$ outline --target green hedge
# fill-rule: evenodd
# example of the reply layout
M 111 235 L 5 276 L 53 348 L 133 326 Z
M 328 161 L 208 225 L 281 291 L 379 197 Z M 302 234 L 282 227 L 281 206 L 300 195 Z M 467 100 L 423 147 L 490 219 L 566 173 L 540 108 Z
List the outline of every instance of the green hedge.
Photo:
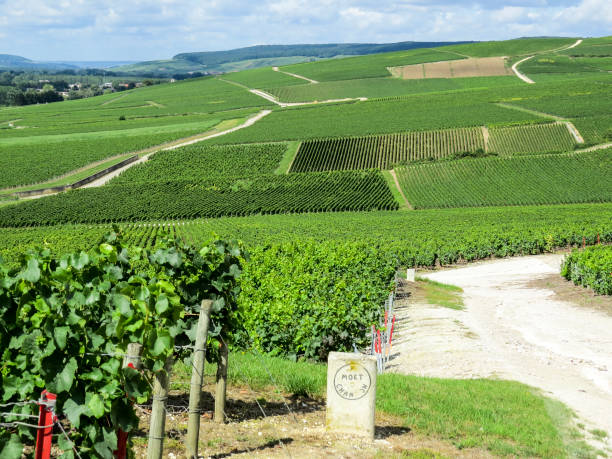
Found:
M 587 286 L 593 289 L 597 293 L 605 295 L 612 295 L 612 246 L 599 246 L 589 247 L 583 250 L 575 250 L 564 259 L 562 267 L 561 273 L 566 279 L 571 280 L 577 285 Z
M 244 264 L 244 271 L 240 281 L 241 291 L 238 301 L 246 330 L 255 347 L 262 351 L 277 354 L 319 359 L 324 359 L 330 351 L 351 351 L 354 345 L 361 346 L 366 344 L 369 326 L 378 321 L 383 304 L 391 289 L 396 266 L 396 258 L 383 248 L 361 243 L 348 243 L 292 242 L 259 247 L 250 251 L 250 263 Z

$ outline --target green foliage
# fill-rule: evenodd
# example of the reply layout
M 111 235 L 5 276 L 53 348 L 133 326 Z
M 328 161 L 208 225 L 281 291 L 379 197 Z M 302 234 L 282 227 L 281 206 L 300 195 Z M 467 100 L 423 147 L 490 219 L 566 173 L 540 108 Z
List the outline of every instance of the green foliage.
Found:
M 173 125 L 164 129 L 154 128 L 97 132 L 92 135 L 43 136 L 26 139 L 6 139 L 11 141 L 0 142 L 0 188 L 37 183 L 77 169 L 97 161 L 122 153 L 133 152 L 174 140 L 204 132 L 216 124 L 219 120 L 207 120 L 209 121 L 183 125 Z
M 319 81 L 329 81 L 384 77 L 389 76 L 388 67 L 446 60 L 461 59 L 460 55 L 446 52 L 444 47 L 434 49 L 419 49 L 339 59 L 334 59 L 309 63 L 296 64 L 282 67 L 281 70 L 301 75 Z
M 572 121 L 583 137 L 586 143 L 594 144 L 608 142 L 612 141 L 612 115 L 607 115 L 592 117 L 588 117 L 573 119 Z
M 591 288 L 597 293 L 604 295 L 612 295 L 612 246 L 599 246 L 589 247 L 583 250 L 575 250 L 570 254 L 566 256 L 562 264 L 561 275 L 567 279 L 573 281 L 576 285 L 580 285 Z
M 568 203 L 591 202 L 607 202 L 612 200 L 612 184 L 609 179 L 612 172 L 612 163 L 609 150 L 601 150 L 589 153 L 574 153 L 568 154 L 467 159 L 459 161 L 445 162 L 409 166 L 397 169 L 398 180 L 409 202 L 416 208 L 455 207 Z
M 462 129 L 439 131 L 427 131 L 387 135 L 385 136 L 331 139 L 306 141 L 301 144 L 291 168 L 289 172 L 304 172 L 334 170 L 367 169 L 374 168 L 387 169 L 398 163 L 428 159 L 438 159 L 460 153 L 484 149 L 484 141 L 481 128 L 466 128 Z
M 272 93 L 284 102 L 300 102 L 321 101 L 335 99 L 366 97 L 371 98 L 383 98 L 401 96 L 413 94 L 443 92 L 471 89 L 478 89 L 520 85 L 521 81 L 512 76 L 496 77 L 446 78 L 411 80 L 405 80 L 390 77 L 380 78 L 369 78 L 322 82 L 318 84 L 305 84 L 277 87 L 267 86 L 266 92 Z
M 152 156 L 146 163 L 132 167 L 113 180 L 112 184 L 121 183 L 126 183 L 180 180 L 212 180 L 224 177 L 256 176 L 266 174 L 271 174 L 275 171 L 287 148 L 287 144 L 259 144 L 255 145 L 211 146 L 203 143 L 167 151 L 161 151 Z
M 158 223 L 134 223 L 126 225 L 123 230 L 127 243 L 151 249 L 167 229 L 172 234 L 199 245 L 205 243 L 213 231 L 223 238 L 240 239 L 250 248 L 263 244 L 308 240 L 346 242 L 356 240 L 378 244 L 383 243 L 395 252 L 404 266 L 430 266 L 439 263 L 443 265 L 492 257 L 502 257 L 523 254 L 539 254 L 561 247 L 582 245 L 584 236 L 588 245 L 595 244 L 599 233 L 602 242 L 612 242 L 609 216 L 612 211 L 612 204 L 588 204 L 492 207 L 422 210 L 415 212 L 385 211 L 263 215 Z M 13 266 L 18 260 L 18 255 L 29 248 L 46 243 L 57 255 L 77 249 L 89 250 L 111 225 L 63 225 L 14 229 L 0 227 L 0 255 Z
M 120 428 L 128 433 L 138 427 L 138 420 L 131 401 L 144 403 L 150 395 L 150 373 L 162 371 L 165 360 L 173 355 L 175 339 L 193 339 L 194 320 L 183 319 L 185 313 L 195 310 L 203 298 L 214 299 L 213 316 L 217 323 L 211 334 L 219 334 L 222 326 L 230 333 L 235 322 L 236 281 L 241 272 L 239 259 L 243 254 L 240 247 L 220 241 L 211 242 L 198 250 L 176 241 L 164 240 L 150 253 L 139 248 L 124 246 L 119 235 L 114 232 L 106 235 L 103 241 L 89 252 L 75 252 L 54 260 L 48 248 L 28 252 L 23 256 L 19 269 L 13 270 L 0 266 L 0 352 L 3 364 L 0 373 L 0 400 L 4 403 L 36 399 L 44 387 L 57 395 L 56 413 L 74 428 L 70 439 L 83 456 L 110 458 L 117 442 L 115 431 Z M 21 457 L 18 441 L 32 440 L 29 428 L 17 427 L 0 432 L 0 445 L 5 457 Z M 129 343 L 143 344 L 142 360 L 144 371 L 120 367 Z M 14 405 L 13 413 L 33 414 L 34 405 Z M 59 447 L 70 450 L 71 444 L 64 441 Z
M 499 154 L 557 152 L 573 150 L 576 143 L 574 138 L 569 132 L 566 126 L 562 124 L 550 123 L 552 124 L 539 124 L 502 128 L 493 128 L 489 130 L 489 150 Z
M 379 171 L 343 171 L 337 172 L 262 176 L 242 179 L 226 178 L 205 181 L 159 182 L 110 185 L 98 188 L 81 189 L 0 208 L 0 226 L 47 225 L 72 222 L 93 223 L 163 219 L 214 217 L 263 213 L 310 212 L 332 211 L 397 209 L 398 205 Z
M 516 39 L 503 41 L 493 41 L 468 44 L 453 45 L 441 48 L 449 52 L 457 52 L 472 57 L 516 56 L 558 49 L 575 43 L 576 38 L 520 38 Z
M 222 79 L 232 81 L 246 86 L 249 88 L 262 89 L 270 87 L 281 87 L 291 85 L 302 85 L 307 82 L 303 80 L 286 74 L 281 72 L 275 71 L 271 67 L 266 67 L 225 74 Z
M 537 120 L 538 116 L 528 113 L 505 109 L 489 102 L 500 95 L 485 92 L 459 92 L 450 94 L 424 94 L 392 99 L 383 99 L 350 103 L 314 105 L 277 111 L 267 116 L 253 126 L 215 139 L 211 139 L 211 143 L 224 144 L 294 140 L 303 140 L 321 138 L 371 135 L 403 132 L 479 126 L 495 123 L 511 123 Z
M 250 263 L 246 264 L 242 279 L 239 303 L 244 325 L 256 348 L 273 354 L 298 355 L 310 358 L 325 359 L 330 351 L 351 351 L 353 343 L 360 347 L 366 344 L 369 325 L 378 323 L 381 306 L 389 293 L 397 264 L 396 258 L 382 246 L 360 243 L 339 243 L 293 242 L 260 247 L 252 250 Z

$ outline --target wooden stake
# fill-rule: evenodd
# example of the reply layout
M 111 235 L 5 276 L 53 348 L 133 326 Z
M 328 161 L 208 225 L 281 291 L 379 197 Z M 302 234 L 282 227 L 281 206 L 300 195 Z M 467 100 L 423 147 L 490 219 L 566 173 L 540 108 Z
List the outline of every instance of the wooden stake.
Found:
M 166 361 L 163 369 L 155 374 L 153 389 L 153 400 L 147 451 L 147 459 L 162 459 L 163 451 L 163 444 L 165 433 L 165 427 L 166 413 L 165 406 L 167 398 L 171 369 L 173 365 L 173 358 L 169 357 Z
M 200 408 L 202 388 L 204 377 L 204 370 L 206 350 L 206 342 L 208 333 L 210 313 L 213 301 L 209 300 L 202 300 L 198 323 L 195 345 L 193 355 L 191 383 L 190 388 L 188 429 L 186 442 L 188 457 L 197 459 L 198 455 L 199 432 L 200 426 Z
M 220 355 L 217 369 L 216 378 L 215 410 L 214 415 L 214 421 L 218 423 L 224 423 L 225 417 L 224 419 L 226 400 L 227 372 L 229 351 L 225 341 L 221 338 L 219 351 Z

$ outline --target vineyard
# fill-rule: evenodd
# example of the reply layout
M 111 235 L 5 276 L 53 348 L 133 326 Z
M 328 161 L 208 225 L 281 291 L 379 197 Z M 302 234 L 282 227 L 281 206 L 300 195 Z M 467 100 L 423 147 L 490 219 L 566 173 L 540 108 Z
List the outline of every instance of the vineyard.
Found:
M 113 180 L 113 184 L 123 183 L 128 184 L 138 182 L 205 180 L 214 179 L 222 177 L 245 177 L 272 174 L 278 166 L 287 148 L 286 144 L 266 144 L 223 146 L 210 146 L 204 142 L 168 151 L 162 151 L 154 155 L 145 163 L 129 169 Z
M 151 249 L 166 228 L 195 245 L 206 242 L 213 232 L 225 238 L 238 238 L 249 247 L 300 240 L 333 241 L 360 240 L 387 247 L 398 257 L 403 266 L 433 266 L 437 261 L 444 265 L 463 260 L 468 261 L 490 257 L 541 253 L 561 247 L 582 245 L 583 239 L 588 244 L 596 244 L 598 234 L 603 242 L 612 242 L 612 230 L 609 224 L 612 203 L 544 206 L 526 206 L 423 210 L 408 213 L 395 211 L 265 215 L 145 223 L 135 222 L 122 225 L 126 243 Z M 79 224 L 21 228 L 17 231 L 12 228 L 0 229 L 0 256 L 8 262 L 17 263 L 20 254 L 33 247 L 47 243 L 57 256 L 74 249 L 89 250 L 102 235 L 111 229 L 110 225 L 83 225 Z
M 171 129 L 148 128 L 121 131 L 97 132 L 92 135 L 65 136 L 44 136 L 25 139 L 11 139 L 5 142 L 0 141 L 0 188 L 36 183 L 52 178 L 95 162 L 118 154 L 137 151 L 170 141 L 205 132 L 218 123 L 219 119 L 210 119 L 204 122 L 182 125 L 171 125 Z
M 609 149 L 590 153 L 467 159 L 456 161 L 410 166 L 396 169 L 400 185 L 411 204 L 416 208 L 462 207 L 496 205 L 523 205 L 612 201 L 612 183 L 609 178 L 612 173 L 612 157 Z
M 575 250 L 564 259 L 561 271 L 561 275 L 579 285 L 592 288 L 596 293 L 604 295 L 612 295 L 612 246 L 599 246 L 591 247 L 581 250 Z
M 458 153 L 473 152 L 484 149 L 484 140 L 481 128 L 465 128 L 463 129 L 414 132 L 381 136 L 335 139 L 311 140 L 302 143 L 290 168 L 290 172 L 303 172 L 337 170 L 352 170 L 377 168 L 382 169 L 388 169 L 397 163 L 430 159 L 438 159 L 448 157 Z
M 448 91 L 455 91 L 469 89 L 509 86 L 516 86 L 520 83 L 513 77 L 478 77 L 459 79 L 450 79 L 446 78 L 414 80 L 407 82 L 400 79 L 386 77 L 388 78 L 372 78 L 354 79 L 347 81 L 334 81 L 324 82 L 314 85 L 297 85 L 267 88 L 266 92 L 273 94 L 280 100 L 284 102 L 302 102 L 365 97 L 370 98 L 382 98 Z
M 572 151 L 577 143 L 564 124 L 553 123 L 555 124 L 540 124 L 503 128 L 495 128 L 489 129 L 489 137 L 488 150 L 500 154 L 524 153 L 561 152 Z
M 104 187 L 76 190 L 62 194 L 25 202 L 19 205 L 0 208 L 0 226 L 53 225 L 63 223 L 101 223 L 108 222 L 248 215 L 262 213 L 324 212 L 398 209 L 398 205 L 381 173 L 376 171 L 364 172 L 343 171 L 339 172 L 264 176 L 239 179 L 220 179 L 201 181 L 154 182 L 110 185 Z

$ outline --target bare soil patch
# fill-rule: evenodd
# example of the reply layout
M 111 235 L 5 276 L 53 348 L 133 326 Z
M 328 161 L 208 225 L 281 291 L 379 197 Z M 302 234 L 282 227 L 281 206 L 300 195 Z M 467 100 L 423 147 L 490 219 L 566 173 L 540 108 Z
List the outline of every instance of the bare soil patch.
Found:
M 214 385 L 206 385 L 200 428 L 200 454 L 207 458 L 246 457 L 343 458 L 417 457 L 422 458 L 485 458 L 492 457 L 488 452 L 475 449 L 458 449 L 449 443 L 432 438 L 419 436 L 404 426 L 401 420 L 378 413 L 376 420 L 376 438 L 373 442 L 354 436 L 329 434 L 325 430 L 325 405 L 323 400 L 284 394 L 275 394 L 273 389 L 256 392 L 247 387 L 229 387 L 226 410 L 227 424 L 218 424 L 212 421 L 214 404 L 210 391 L 214 391 Z M 187 412 L 188 396 L 180 391 L 172 391 L 168 401 L 168 412 L 163 457 L 186 458 L 185 444 L 188 416 Z M 150 410 L 142 408 L 139 415 L 141 421 L 138 432 L 133 435 L 135 457 L 146 457 L 147 432 L 149 428 Z M 266 413 L 266 418 L 262 415 L 258 402 Z M 285 403 L 291 408 L 292 413 L 288 412 Z
M 488 57 L 486 58 L 472 58 L 448 61 L 442 61 L 389 68 L 389 71 L 395 76 L 405 79 L 444 78 L 458 78 L 488 76 L 506 76 L 512 74 L 512 70 L 506 66 L 506 57 Z

